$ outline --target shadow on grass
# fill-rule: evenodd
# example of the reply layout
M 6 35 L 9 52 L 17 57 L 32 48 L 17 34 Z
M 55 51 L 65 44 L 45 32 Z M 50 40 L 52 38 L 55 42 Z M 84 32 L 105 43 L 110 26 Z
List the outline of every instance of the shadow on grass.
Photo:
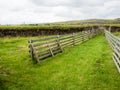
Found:
M 0 77 L 0 90 L 8 90 L 4 83 L 4 82 Z
M 36 59 L 32 59 L 33 64 L 37 64 L 37 60 Z

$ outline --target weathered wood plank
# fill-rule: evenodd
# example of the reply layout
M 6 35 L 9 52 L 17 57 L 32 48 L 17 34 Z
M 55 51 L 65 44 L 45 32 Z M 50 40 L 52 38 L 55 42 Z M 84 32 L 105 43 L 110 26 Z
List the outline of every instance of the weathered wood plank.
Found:
M 48 45 L 44 45 L 46 46 L 42 46 L 34 48 L 36 51 L 40 50 L 44 48 L 48 48 Z
M 51 53 L 47 54 L 44 55 L 40 56 L 39 55 L 39 60 L 46 58 L 53 55 L 49 54 Z
M 114 52 L 113 56 L 116 58 L 117 63 L 120 65 L 120 61 L 118 56 L 117 58 L 117 56 Z
M 50 53 L 49 50 L 48 48 L 48 50 L 37 52 L 36 54 L 39 56 Z
M 51 37 L 46 37 L 34 40 L 30 40 L 33 42 L 35 42 L 47 40 L 57 38 L 57 36 L 49 36 Z
M 60 41 L 60 43 L 63 43 L 74 40 L 71 38 L 67 39 L 63 40 L 65 41 Z
M 117 68 L 119 73 L 120 73 L 120 68 L 117 63 L 116 60 L 116 58 L 114 56 L 112 57 L 115 64 Z
M 69 36 L 61 37 L 60 36 L 59 40 L 63 40 L 67 39 L 72 38 L 72 35 Z
M 68 41 L 60 44 L 62 45 L 71 43 L 72 45 L 73 43 L 73 41 L 72 40 Z

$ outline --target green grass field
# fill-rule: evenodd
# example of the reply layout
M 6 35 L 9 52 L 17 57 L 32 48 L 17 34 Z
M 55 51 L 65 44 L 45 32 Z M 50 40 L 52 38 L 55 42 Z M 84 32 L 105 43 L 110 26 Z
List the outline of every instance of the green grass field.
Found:
M 15 38 L 0 38 L 0 90 L 120 90 L 120 76 L 112 59 L 112 51 L 107 42 L 104 36 L 100 35 L 86 42 L 79 45 L 77 45 L 73 47 L 66 48 L 63 53 L 57 54 L 55 57 L 46 59 L 45 61 L 41 61 L 41 63 L 39 64 L 33 64 L 32 60 L 29 58 L 28 47 L 28 41 L 29 37 L 25 38 L 19 38 L 21 37 Z

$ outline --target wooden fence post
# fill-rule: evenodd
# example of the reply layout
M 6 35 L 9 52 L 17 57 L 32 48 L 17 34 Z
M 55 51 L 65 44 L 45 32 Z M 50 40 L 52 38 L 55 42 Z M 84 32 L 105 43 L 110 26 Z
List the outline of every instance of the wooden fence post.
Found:
M 73 42 L 73 47 L 75 44 L 75 34 L 73 32 L 72 36 Z
M 93 29 L 91 31 L 92 37 L 93 39 L 94 34 L 93 33 Z
M 89 29 L 89 40 L 91 37 L 91 31 Z
M 46 41 L 46 43 L 52 56 L 54 56 L 54 55 L 51 48 L 49 43 Z
M 82 31 L 82 42 L 84 42 L 84 31 Z
M 89 30 L 89 40 L 91 37 L 91 30 Z
M 98 33 L 99 29 L 96 30 L 96 35 L 98 35 Z
M 62 53 L 62 51 L 63 51 L 61 46 L 60 43 L 60 38 L 59 40 L 60 36 L 58 34 L 57 36 L 57 40 L 58 46 Z
M 92 28 L 92 37 L 94 37 L 95 33 L 95 31 L 93 27 Z
M 96 34 L 96 29 L 94 29 L 94 37 Z
M 111 25 L 109 28 L 109 32 L 111 32 Z
M 29 47 L 30 51 L 29 49 L 31 59 L 33 60 L 34 59 L 34 55 L 33 51 L 32 42 L 31 40 L 28 41 L 29 45 Z
M 88 41 L 90 39 L 89 36 L 89 30 L 87 31 Z
M 40 62 L 37 54 L 34 55 L 35 52 L 36 52 L 32 44 L 32 40 L 30 40 L 29 43 L 30 43 L 29 48 L 30 46 L 30 55 L 32 60 L 34 60 L 34 56 L 36 57 L 37 61 L 38 64 Z

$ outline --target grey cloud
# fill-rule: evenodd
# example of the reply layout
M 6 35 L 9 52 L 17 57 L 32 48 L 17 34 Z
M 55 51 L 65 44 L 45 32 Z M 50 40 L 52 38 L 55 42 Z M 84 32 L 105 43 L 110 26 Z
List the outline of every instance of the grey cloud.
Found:
M 100 18 L 118 18 L 120 15 L 119 11 L 120 5 L 120 1 L 118 0 L 1 0 L 0 3 L 0 22 L 1 24 L 14 23 L 24 23 L 22 22 L 31 23 L 39 23 L 57 21 L 68 20 L 72 20 L 77 19 L 77 20 L 81 19 Z
M 104 5 L 104 2 L 106 1 L 100 0 L 88 0 L 90 1 L 82 0 L 31 0 L 33 3 L 39 6 L 53 6 L 51 7 L 58 6 L 62 6 L 71 7 L 75 7 L 88 6 L 93 6 Z

